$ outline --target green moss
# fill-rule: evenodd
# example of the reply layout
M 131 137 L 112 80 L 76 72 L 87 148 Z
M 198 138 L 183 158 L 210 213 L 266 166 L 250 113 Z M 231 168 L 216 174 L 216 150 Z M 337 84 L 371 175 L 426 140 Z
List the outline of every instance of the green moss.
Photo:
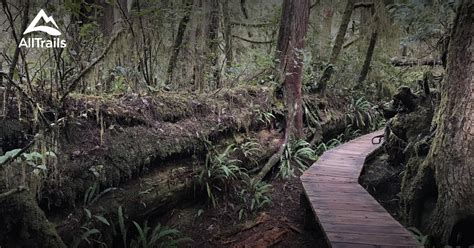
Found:
M 66 247 L 58 235 L 53 225 L 49 223 L 43 212 L 38 206 L 33 195 L 27 190 L 15 193 L 7 197 L 0 199 L 0 207 L 2 214 L 2 218 L 0 218 L 0 224 L 2 227 L 2 232 L 0 232 L 0 240 L 9 247 L 8 243 L 12 245 L 11 247 L 36 247 L 55 248 Z

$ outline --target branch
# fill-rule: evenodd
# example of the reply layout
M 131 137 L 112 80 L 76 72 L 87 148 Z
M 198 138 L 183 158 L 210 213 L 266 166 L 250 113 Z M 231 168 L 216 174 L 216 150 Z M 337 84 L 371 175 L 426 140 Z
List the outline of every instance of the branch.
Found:
M 315 3 L 311 4 L 310 9 L 309 7 L 310 10 L 316 6 L 320 3 L 320 0 L 316 0 Z
M 429 66 L 442 65 L 442 61 L 441 60 L 429 59 L 420 59 L 412 58 L 404 59 L 392 58 L 391 60 L 391 64 L 394 66 L 400 67 L 405 66 Z
M 60 102 L 64 102 L 65 98 L 73 91 L 74 91 L 77 86 L 79 82 L 83 77 L 87 75 L 87 74 L 96 64 L 102 60 L 109 51 L 123 30 L 120 30 L 111 38 L 106 47 L 100 55 L 90 64 L 79 73 L 72 81 L 70 86 L 68 90 L 63 96 L 60 101 Z
M 255 178 L 256 181 L 258 182 L 262 181 L 262 180 L 268 173 L 279 161 L 285 150 L 285 148 L 288 144 L 287 145 L 286 140 L 280 147 L 278 151 L 271 156 L 267 162 L 262 168 Z
M 270 44 L 274 42 L 275 41 L 270 40 L 272 41 L 256 41 L 252 40 L 242 37 L 234 35 L 231 36 L 234 38 L 236 38 L 250 43 L 259 44 Z
M 4 165 L 5 165 L 9 163 L 14 160 L 20 156 L 34 144 L 36 140 L 36 136 L 37 138 L 38 136 L 37 134 L 34 139 L 31 141 L 24 147 L 18 152 L 13 156 L 9 157 L 4 161 L 1 163 L 0 164 L 0 169 L 2 169 Z
M 23 186 L 18 186 L 17 188 L 9 190 L 10 191 L 5 192 L 0 194 L 0 200 L 16 193 L 21 192 L 27 190 L 27 188 Z
M 370 2 L 361 2 L 359 3 L 358 3 L 354 5 L 354 9 L 361 8 L 361 7 L 366 8 L 370 8 L 374 6 L 374 3 Z
M 356 38 L 349 41 L 343 45 L 343 49 L 345 49 L 350 46 L 356 42 L 360 39 L 360 36 L 356 37 Z
M 257 28 L 266 26 L 270 26 L 274 24 L 274 23 L 269 22 L 267 23 L 245 23 L 233 21 L 232 20 L 231 25 L 236 26 L 250 27 Z
M 30 97 L 24 90 L 9 77 L 9 75 L 4 72 L 0 71 L 0 75 L 7 79 L 8 83 L 16 88 L 27 100 L 32 106 L 33 109 L 36 104 L 37 106 L 37 102 Z M 47 119 L 41 111 L 38 111 L 39 114 L 42 120 L 48 125 L 50 124 L 49 120 Z

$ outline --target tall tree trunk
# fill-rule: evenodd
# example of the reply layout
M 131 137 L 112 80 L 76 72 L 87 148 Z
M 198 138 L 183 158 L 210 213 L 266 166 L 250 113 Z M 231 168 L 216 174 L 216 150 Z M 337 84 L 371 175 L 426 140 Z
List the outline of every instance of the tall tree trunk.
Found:
M 364 82 L 366 78 L 367 77 L 375 48 L 376 43 L 378 34 L 377 31 L 373 31 L 373 32 L 370 39 L 369 44 L 364 62 L 358 80 L 358 84 L 362 84 L 363 80 Z
M 474 45 L 473 41 L 474 33 L 473 15 L 474 11 L 474 1 L 464 0 L 459 5 L 451 36 L 448 52 L 447 71 L 445 80 L 441 83 L 441 97 L 436 120 L 437 129 L 428 156 L 418 168 L 417 173 L 410 178 L 405 177 L 403 181 L 401 199 L 403 213 L 410 225 L 418 226 L 424 232 L 431 235 L 442 244 L 460 245 L 473 244 L 474 216 L 474 171 L 473 167 L 474 155 L 474 84 L 473 75 Z M 434 209 L 430 211 L 427 207 L 426 191 L 432 189 L 435 200 Z
M 366 37 L 367 37 L 370 31 L 371 17 L 373 13 L 370 12 L 373 10 L 374 6 L 370 7 L 363 7 L 359 8 L 360 14 L 360 35 Z M 370 0 L 368 0 L 367 3 L 372 3 L 372 1 Z
M 185 32 L 187 27 L 190 20 L 190 17 L 193 0 L 186 0 L 185 7 L 185 11 L 184 15 L 180 21 L 178 25 L 178 29 L 175 41 L 173 47 L 172 55 L 171 56 L 168 64 L 167 75 L 166 83 L 167 85 L 171 83 L 173 77 L 173 73 L 175 69 L 177 61 L 178 56 L 183 42 Z
M 224 30 L 225 48 L 225 52 L 226 64 L 227 68 L 233 67 L 232 66 L 233 57 L 232 42 L 232 26 L 230 13 L 229 8 L 229 1 L 231 0 L 224 0 L 222 4 L 222 8 L 224 21 Z
M 311 28 L 311 33 L 309 38 L 310 42 L 309 44 L 311 53 L 311 66 L 313 69 L 313 71 L 319 71 L 319 67 L 321 63 L 322 51 L 323 51 L 322 46 L 323 44 L 321 32 L 321 25 L 313 25 L 309 27 Z M 320 11 L 321 5 L 319 1 L 312 5 L 310 11 L 310 23 L 320 23 L 320 15 L 321 9 Z
M 369 41 L 369 44 L 363 66 L 359 75 L 358 82 L 359 86 L 365 80 L 369 71 L 370 67 L 378 36 L 378 26 L 377 21 L 378 19 L 375 12 L 375 7 L 371 7 L 371 11 L 373 18 L 374 21 L 372 25 L 369 24 L 371 23 L 366 23 L 367 27 L 366 26 L 367 30 L 370 26 L 372 26 L 373 30 Z
M 217 88 L 220 88 L 220 69 L 218 65 L 219 54 L 218 53 L 219 39 L 218 41 L 219 25 L 219 0 L 208 0 L 209 13 L 208 17 L 207 36 L 206 38 L 208 46 L 208 56 L 210 68 L 210 73 L 212 73 L 212 78 Z
M 204 38 L 203 32 L 206 18 L 201 14 L 203 9 L 203 0 L 196 0 L 193 7 L 197 11 L 192 12 L 197 14 L 193 18 L 192 24 L 195 26 L 193 31 L 191 43 L 193 46 L 192 50 L 194 59 L 193 72 L 193 79 L 195 88 L 199 93 L 203 92 L 205 88 L 204 79 L 204 67 L 205 63 L 203 63 L 206 57 L 205 49 L 203 44 Z
M 336 62 L 343 45 L 344 40 L 351 17 L 353 10 L 355 0 L 347 0 L 345 8 L 341 22 L 330 57 L 328 66 L 323 72 L 323 74 L 318 82 L 317 91 L 324 93 L 327 85 L 327 83 L 330 79 L 334 70 L 333 71 L 333 67 Z
M 278 67 L 281 73 L 280 80 L 283 81 L 285 100 L 287 110 L 286 123 L 286 140 L 293 139 L 297 139 L 303 137 L 303 123 L 302 106 L 301 91 L 302 57 L 301 51 L 304 47 L 304 38 L 308 29 L 309 19 L 309 8 L 310 4 L 309 0 L 284 0 L 283 5 L 278 39 L 276 56 L 278 60 Z
M 283 83 L 286 109 L 286 119 L 285 136 L 278 151 L 272 155 L 255 178 L 258 181 L 262 180 L 273 167 L 280 159 L 288 143 L 292 140 L 299 139 L 304 136 L 303 129 L 303 119 L 301 89 L 301 77 L 303 64 L 301 51 L 304 47 L 304 40 L 309 24 L 309 18 L 310 0 L 284 0 L 283 3 L 276 53 L 276 57 L 278 73 L 278 80 Z
M 331 47 L 332 21 L 334 13 L 332 5 L 332 0 L 323 0 L 323 6 L 321 10 L 322 11 L 321 30 L 321 49 L 320 54 L 325 58 L 329 58 L 330 54 L 328 54 L 328 50 L 329 52 Z

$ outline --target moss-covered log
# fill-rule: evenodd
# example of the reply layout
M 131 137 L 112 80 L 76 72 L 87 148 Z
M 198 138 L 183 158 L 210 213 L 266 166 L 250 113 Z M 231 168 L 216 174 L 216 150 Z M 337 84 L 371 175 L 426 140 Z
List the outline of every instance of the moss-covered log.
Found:
M 0 235 L 0 246 L 5 247 L 57 248 L 66 247 L 57 233 L 54 225 L 49 222 L 44 213 L 39 207 L 33 194 L 26 189 L 19 188 L 6 191 L 0 195 L 0 210 L 1 214 L 0 221 L 1 230 Z
M 271 154 L 282 137 L 280 132 L 283 104 L 273 98 L 273 91 L 269 88 L 247 87 L 220 91 L 211 95 L 175 94 L 160 94 L 152 96 L 125 95 L 105 98 L 89 96 L 71 95 L 66 104 L 67 110 L 55 136 L 58 144 L 57 163 L 54 167 L 48 168 L 48 174 L 38 194 L 41 206 L 50 220 L 57 224 L 60 235 L 69 245 L 77 235 L 77 231 L 84 224 L 107 231 L 107 227 L 99 222 L 87 223 L 84 207 L 90 210 L 93 215 L 102 215 L 113 221 L 117 220 L 117 208 L 122 206 L 130 220 L 139 220 L 164 213 L 185 200 L 192 198 L 198 189 L 194 187 L 195 174 L 200 170 L 208 141 L 217 145 L 231 138 L 246 137 L 253 133 L 267 151 L 258 158 L 263 161 Z M 317 128 L 318 140 L 332 136 L 336 129 L 343 129 L 345 101 L 334 102 L 315 95 L 304 96 L 307 107 L 318 120 L 319 124 Z M 99 197 L 92 204 L 83 198 L 94 185 L 102 190 L 117 188 Z M 254 171 L 259 171 L 254 162 L 247 162 L 244 168 Z M 263 116 L 269 112 L 277 117 L 268 123 Z M 176 161 L 185 158 L 185 164 Z

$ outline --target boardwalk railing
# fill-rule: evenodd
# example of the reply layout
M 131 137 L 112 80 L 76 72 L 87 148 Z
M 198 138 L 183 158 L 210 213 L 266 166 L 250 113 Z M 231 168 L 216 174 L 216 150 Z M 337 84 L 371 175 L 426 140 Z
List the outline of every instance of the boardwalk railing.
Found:
M 372 138 L 383 133 L 381 130 L 373 133 L 365 135 L 339 146 L 324 153 L 317 162 L 312 165 L 301 177 L 302 184 L 307 198 L 318 223 L 323 231 L 328 242 L 333 248 L 348 247 L 354 248 L 371 247 L 422 247 L 409 232 L 386 211 L 358 182 L 360 174 L 367 156 L 380 146 L 372 144 Z

